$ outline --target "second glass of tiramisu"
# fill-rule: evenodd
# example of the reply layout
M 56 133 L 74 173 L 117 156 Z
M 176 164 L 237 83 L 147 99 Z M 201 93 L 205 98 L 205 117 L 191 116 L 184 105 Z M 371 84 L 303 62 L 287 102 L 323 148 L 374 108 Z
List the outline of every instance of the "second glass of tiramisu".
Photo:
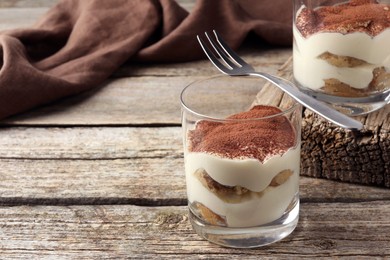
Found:
M 241 77 L 218 76 L 192 83 L 184 89 L 181 95 L 185 171 L 190 221 L 195 231 L 201 236 L 212 242 L 228 247 L 247 248 L 262 246 L 278 241 L 291 233 L 297 225 L 299 213 L 299 186 L 301 130 L 301 106 L 286 95 L 282 94 L 277 88 L 256 78 Z
M 328 102 L 343 113 L 350 115 L 359 115 L 368 113 L 381 108 L 390 102 L 390 0 L 294 0 L 294 14 L 293 33 L 294 37 L 293 54 L 293 73 L 296 84 L 304 91 L 322 101 Z

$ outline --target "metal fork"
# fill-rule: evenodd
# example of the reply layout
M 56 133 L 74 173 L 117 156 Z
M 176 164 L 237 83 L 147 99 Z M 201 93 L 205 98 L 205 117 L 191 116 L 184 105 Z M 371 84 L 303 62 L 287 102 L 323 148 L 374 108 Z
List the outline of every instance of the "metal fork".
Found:
M 216 53 L 219 55 L 219 59 L 214 53 L 206 44 L 198 34 L 197 38 L 204 52 L 215 67 L 223 73 L 232 76 L 255 76 L 260 77 L 269 81 L 281 89 L 288 94 L 298 102 L 326 119 L 343 128 L 354 130 L 359 130 L 363 127 L 362 123 L 347 116 L 341 113 L 325 104 L 302 92 L 292 83 L 282 78 L 261 72 L 256 72 L 252 66 L 247 63 L 236 54 L 214 30 L 215 40 L 205 32 L 207 38 Z M 225 63 L 224 65 L 221 60 Z

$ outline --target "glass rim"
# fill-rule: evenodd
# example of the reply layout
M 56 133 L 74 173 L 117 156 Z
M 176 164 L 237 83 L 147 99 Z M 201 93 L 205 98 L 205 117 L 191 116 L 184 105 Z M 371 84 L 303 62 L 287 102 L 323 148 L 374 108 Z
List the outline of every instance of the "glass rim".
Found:
M 288 107 L 288 108 L 284 110 L 277 106 L 273 106 L 281 110 L 281 112 L 272 115 L 261 117 L 242 119 L 221 118 L 209 116 L 191 109 L 184 101 L 184 94 L 188 88 L 189 89 L 192 86 L 199 83 L 217 78 L 240 77 L 247 77 L 256 78 L 252 76 L 237 76 L 219 75 L 216 75 L 202 79 L 196 80 L 190 83 L 186 86 L 185 86 L 181 92 L 180 96 L 181 106 L 186 110 L 197 116 L 211 121 L 222 122 L 240 122 L 269 119 L 281 116 L 289 113 L 293 111 L 298 107 L 301 105 L 297 101 L 290 97 L 293 101 L 293 104 Z M 274 85 L 276 85 L 271 82 L 270 83 Z M 249 107 L 252 108 L 253 106 Z M 261 105 L 263 104 L 258 104 Z

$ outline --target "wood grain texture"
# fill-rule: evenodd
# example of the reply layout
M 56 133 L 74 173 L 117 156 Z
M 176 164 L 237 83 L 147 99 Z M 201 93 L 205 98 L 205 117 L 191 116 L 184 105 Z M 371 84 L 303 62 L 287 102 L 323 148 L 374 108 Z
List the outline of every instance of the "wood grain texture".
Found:
M 238 259 L 257 259 L 261 257 L 269 257 L 281 259 L 311 259 L 321 257 L 348 259 L 359 257 L 359 259 L 374 257 L 386 258 L 390 256 L 389 218 L 390 209 L 385 202 L 372 202 L 368 203 L 307 203 L 302 205 L 300 220 L 297 228 L 288 238 L 270 246 L 259 249 L 246 250 L 238 249 L 233 250 L 213 245 L 203 240 L 193 232 L 187 218 L 187 207 L 141 207 L 124 205 L 80 206 L 55 207 L 49 206 L 27 206 L 0 208 L 0 223 L 2 234 L 0 242 L 0 252 L 3 258 L 22 257 L 37 257 L 41 259 L 53 257 L 64 259 L 74 258 L 81 259 L 99 258 L 163 259 Z
M 186 198 L 181 127 L 131 127 L 55 128 L 12 127 L 0 129 L 0 204 L 16 205 L 31 204 L 63 204 L 69 205 L 76 204 L 125 204 L 148 205 L 185 205 Z M 334 201 L 349 202 L 383 200 L 390 200 L 390 194 L 387 189 L 327 181 L 319 179 L 302 177 L 300 186 L 302 200 L 309 202 L 321 202 Z
M 0 3 L 0 8 L 37 8 L 35 7 L 42 8 L 48 8 L 54 5 L 59 1 L 57 0 L 2 0 Z
M 120 69 L 114 77 L 95 89 L 51 104 L 2 121 L 2 125 L 115 125 L 180 124 L 180 91 L 191 82 L 218 74 L 208 61 L 203 60 L 198 62 L 179 64 L 142 65 L 128 64 Z M 264 49 L 260 46 L 258 50 L 251 48 L 254 52 L 243 51 L 244 57 L 258 68 L 270 73 L 276 73 L 280 67 L 291 54 L 291 49 L 282 49 L 278 51 L 274 49 Z
M 181 137 L 179 93 L 188 82 L 217 73 L 206 60 L 182 64 L 126 64 L 101 86 L 91 91 L 4 121 L 0 127 L 0 259 L 260 259 L 390 259 L 390 194 L 387 188 L 361 185 L 304 176 L 300 177 L 301 210 L 299 226 L 289 237 L 275 244 L 259 249 L 247 250 L 223 248 L 209 243 L 194 233 L 187 219 L 186 195 Z M 56 0 L 1 0 L 0 5 L 0 28 L 14 28 L 31 23 Z M 256 45 L 239 52 L 258 69 L 275 74 L 291 54 L 290 49 L 268 49 Z M 287 62 L 280 72 L 289 75 Z M 191 8 L 191 0 L 186 1 L 187 8 Z M 380 120 L 377 114 L 370 122 Z M 281 95 L 277 102 L 284 102 Z M 314 122 L 322 124 L 317 117 Z M 362 142 L 372 140 L 361 138 Z
M 138 159 L 99 160 L 22 160 L 2 159 L 1 181 L 0 188 L 1 192 L 0 205 L 79 205 L 124 204 L 155 206 L 167 205 L 174 206 L 186 204 L 186 192 L 183 159 Z M 374 201 L 378 200 L 389 201 L 390 195 L 387 189 L 343 183 L 301 176 L 300 192 L 302 201 L 307 202 L 332 202 L 336 201 L 345 202 Z
M 303 174 L 311 176 L 364 184 L 390 187 L 390 150 L 389 127 L 388 120 L 383 120 L 379 122 L 375 123 L 366 118 L 366 128 L 360 132 L 354 134 L 330 125 L 326 122 L 318 123 L 322 121 L 317 116 L 307 111 L 305 115 L 305 123 L 302 136 L 303 140 L 302 148 L 302 160 Z M 379 113 L 387 114 L 388 118 L 390 110 L 389 106 L 378 112 Z

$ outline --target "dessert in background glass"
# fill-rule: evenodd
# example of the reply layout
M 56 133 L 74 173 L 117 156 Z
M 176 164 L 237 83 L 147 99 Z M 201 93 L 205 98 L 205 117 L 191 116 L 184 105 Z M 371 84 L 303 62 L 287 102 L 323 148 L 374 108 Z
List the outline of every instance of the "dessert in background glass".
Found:
M 294 37 L 293 52 L 293 71 L 295 83 L 305 92 L 332 105 L 337 109 L 349 115 L 362 115 L 376 110 L 390 103 L 390 0 L 294 0 L 294 14 L 293 33 Z
M 268 82 L 268 88 L 275 88 L 275 95 L 268 99 L 263 100 L 260 92 L 266 83 L 259 78 L 218 76 L 192 83 L 184 89 L 181 95 L 185 171 L 190 221 L 195 231 L 201 236 L 214 243 L 229 247 L 246 248 L 262 246 L 278 241 L 291 233 L 297 225 L 299 213 L 299 183 L 302 107 L 288 96 L 281 101 L 275 98 L 280 90 Z

